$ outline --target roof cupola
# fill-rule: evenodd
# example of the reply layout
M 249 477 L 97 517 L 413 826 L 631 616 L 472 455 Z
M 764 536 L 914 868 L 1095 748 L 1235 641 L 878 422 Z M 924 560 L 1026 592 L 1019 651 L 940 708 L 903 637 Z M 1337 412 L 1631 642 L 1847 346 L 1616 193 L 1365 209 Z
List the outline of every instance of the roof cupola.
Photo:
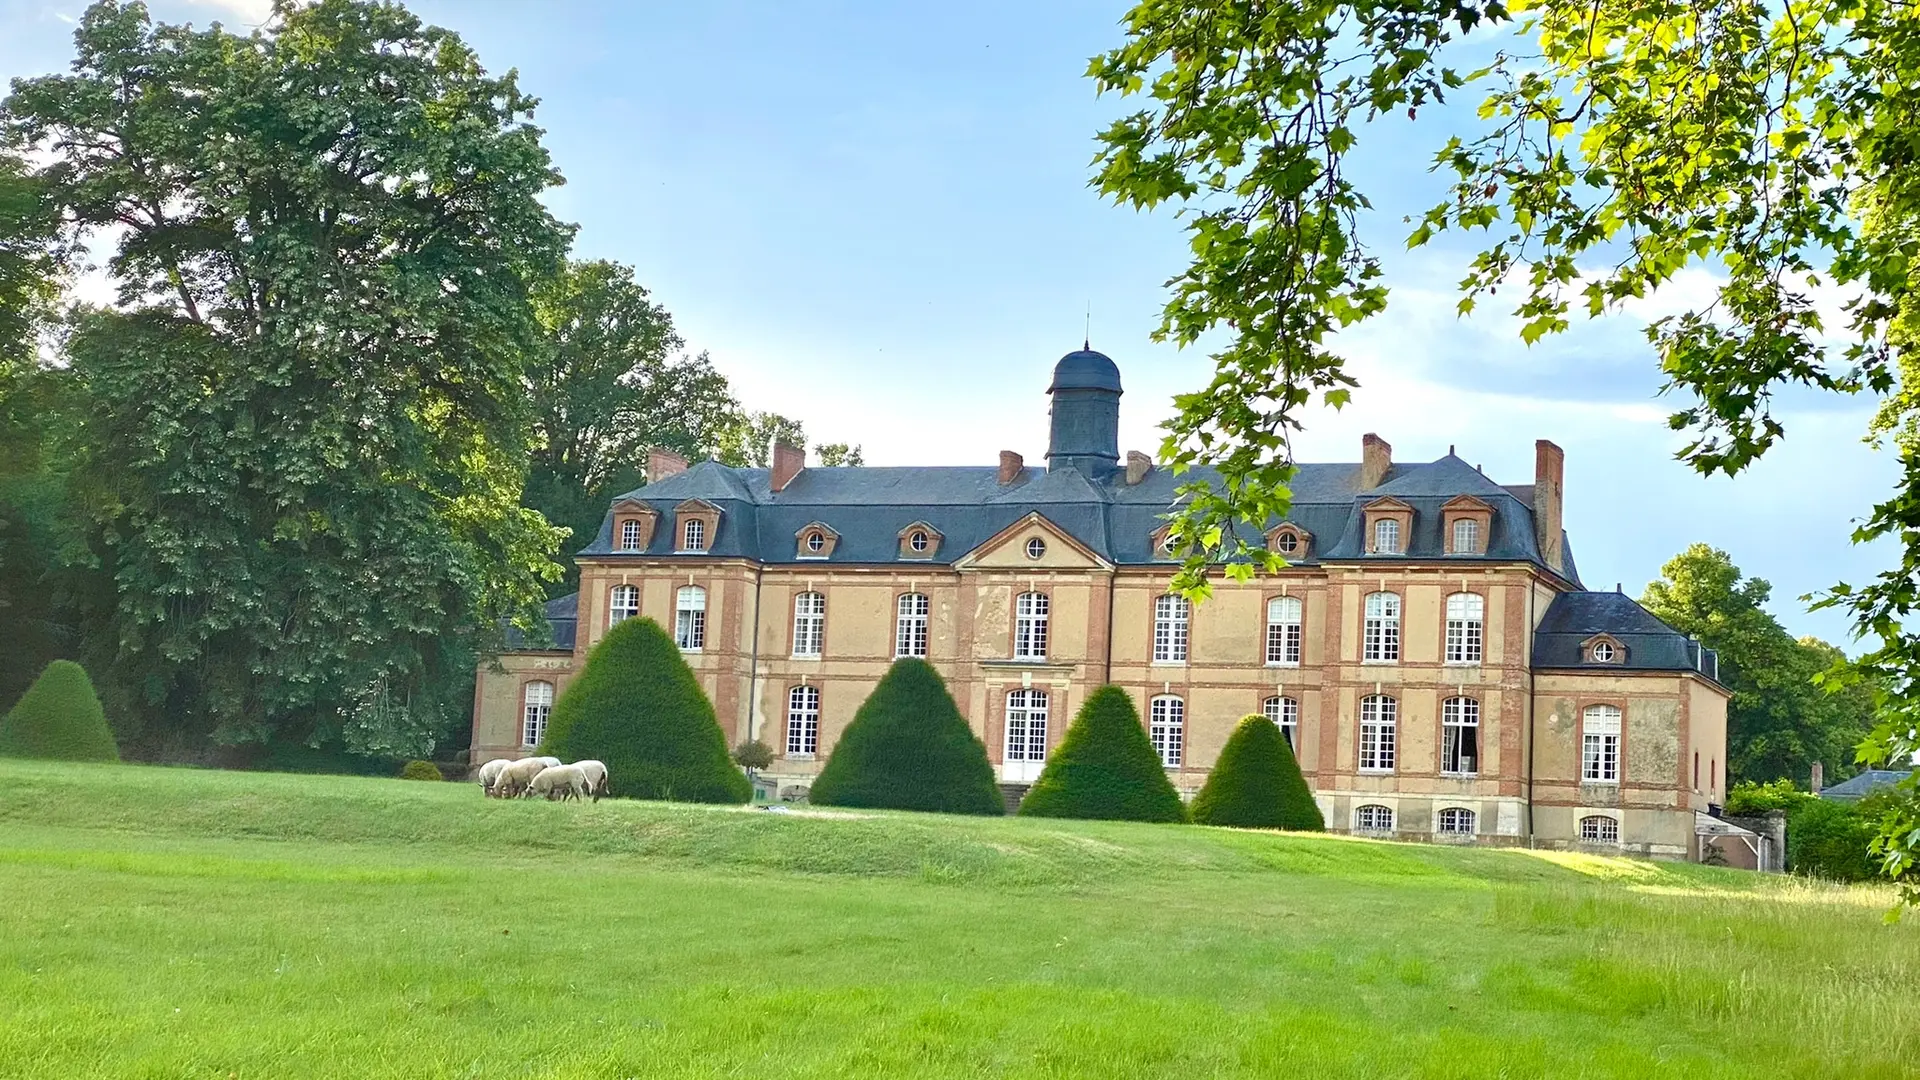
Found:
M 1067 354 L 1057 363 L 1048 393 L 1052 396 L 1048 458 L 1049 469 L 1071 466 L 1090 476 L 1118 467 L 1118 407 L 1122 389 L 1118 368 L 1110 358 L 1083 345 L 1083 349 Z

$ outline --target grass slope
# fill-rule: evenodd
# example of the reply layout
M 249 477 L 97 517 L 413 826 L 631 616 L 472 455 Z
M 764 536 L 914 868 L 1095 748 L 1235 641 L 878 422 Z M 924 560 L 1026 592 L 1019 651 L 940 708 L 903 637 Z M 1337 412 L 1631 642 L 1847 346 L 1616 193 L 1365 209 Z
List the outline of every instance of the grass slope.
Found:
M 408 1077 L 983 1076 L 1650 1077 L 1905 1077 L 1920 1048 L 1920 929 L 1880 922 L 1890 891 L 1813 885 L 1698 867 L 1162 825 L 823 812 L 810 816 L 623 801 L 583 805 L 483 801 L 471 785 L 0 761 L 0 981 L 0 1056 L 6 1076 Z

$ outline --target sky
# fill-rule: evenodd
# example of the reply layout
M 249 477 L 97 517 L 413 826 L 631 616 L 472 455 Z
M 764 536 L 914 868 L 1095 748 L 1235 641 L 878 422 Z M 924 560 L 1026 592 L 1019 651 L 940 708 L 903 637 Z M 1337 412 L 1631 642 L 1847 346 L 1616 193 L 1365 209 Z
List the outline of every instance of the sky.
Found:
M 1185 266 L 1186 240 L 1171 210 L 1141 213 L 1107 204 L 1088 185 L 1097 131 L 1138 103 L 1095 95 L 1087 59 L 1120 43 L 1124 2 L 996 0 L 943 4 L 704 0 L 698 4 L 508 0 L 414 0 L 423 19 L 461 32 L 490 70 L 516 69 L 565 183 L 548 202 L 578 229 L 576 255 L 625 261 L 670 311 L 691 351 L 707 351 L 746 405 L 802 420 L 812 441 L 859 443 L 869 464 L 993 464 L 1003 448 L 1043 461 L 1050 366 L 1087 336 L 1123 370 L 1122 448 L 1155 452 L 1174 394 L 1203 388 L 1212 371 L 1205 352 L 1152 342 L 1168 279 Z M 1532 483 L 1535 439 L 1550 438 L 1566 450 L 1566 524 L 1586 587 L 1638 593 L 1688 543 L 1709 542 L 1773 586 L 1772 610 L 1792 632 L 1848 642 L 1842 615 L 1808 611 L 1798 598 L 1844 580 L 1860 582 L 1893 561 L 1893 551 L 1852 546 L 1850 532 L 1895 480 L 1893 457 L 1861 442 L 1871 401 L 1789 397 L 1785 441 L 1739 478 L 1702 478 L 1672 456 L 1684 442 L 1664 421 L 1685 400 L 1662 396 L 1657 361 L 1641 334 L 1646 321 L 1711 293 L 1713 277 L 1698 270 L 1634 309 L 1527 348 L 1497 306 L 1462 321 L 1452 291 L 1473 251 L 1452 239 L 1407 253 L 1403 218 L 1439 201 L 1444 183 L 1425 169 L 1432 151 L 1471 114 L 1449 113 L 1365 129 L 1350 164 L 1377 206 L 1361 234 L 1387 267 L 1389 310 L 1339 339 L 1361 385 L 1347 409 L 1314 411 L 1295 450 L 1302 461 L 1358 461 L 1362 434 L 1378 432 L 1400 462 L 1433 460 L 1452 448 L 1501 483 Z M 0 77 L 65 70 L 79 0 L 0 0 Z M 155 18 L 247 29 L 265 17 L 267 0 L 154 0 Z

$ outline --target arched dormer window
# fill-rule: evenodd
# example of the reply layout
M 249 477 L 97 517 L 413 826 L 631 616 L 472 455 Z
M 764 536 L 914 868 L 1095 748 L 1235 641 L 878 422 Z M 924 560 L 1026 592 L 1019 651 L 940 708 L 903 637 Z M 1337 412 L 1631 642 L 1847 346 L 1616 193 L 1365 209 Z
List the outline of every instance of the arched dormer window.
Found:
M 1412 534 L 1414 511 L 1411 505 L 1391 497 L 1383 497 L 1368 503 L 1363 510 L 1367 553 L 1373 555 L 1406 555 Z
M 1470 495 L 1461 495 L 1444 504 L 1441 509 L 1443 534 L 1448 555 L 1481 555 L 1486 553 L 1486 544 L 1490 531 L 1493 511 L 1491 505 Z
M 675 507 L 675 551 L 686 554 L 701 554 L 711 550 L 718 537 L 721 512 L 718 506 L 701 499 L 689 499 Z

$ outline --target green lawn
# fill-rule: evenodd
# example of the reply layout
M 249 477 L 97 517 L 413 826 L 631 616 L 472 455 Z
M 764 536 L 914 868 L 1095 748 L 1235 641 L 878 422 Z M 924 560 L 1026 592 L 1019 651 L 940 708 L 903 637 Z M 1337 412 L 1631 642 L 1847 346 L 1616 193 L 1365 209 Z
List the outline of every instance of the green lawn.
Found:
M 588 805 L 485 801 L 467 785 L 0 761 L 0 1077 L 1182 1077 L 1896 1077 L 1920 1067 L 1920 926 L 1882 923 L 1891 896 L 1690 866 L 1175 827 L 819 812 L 812 816 L 611 801 Z

